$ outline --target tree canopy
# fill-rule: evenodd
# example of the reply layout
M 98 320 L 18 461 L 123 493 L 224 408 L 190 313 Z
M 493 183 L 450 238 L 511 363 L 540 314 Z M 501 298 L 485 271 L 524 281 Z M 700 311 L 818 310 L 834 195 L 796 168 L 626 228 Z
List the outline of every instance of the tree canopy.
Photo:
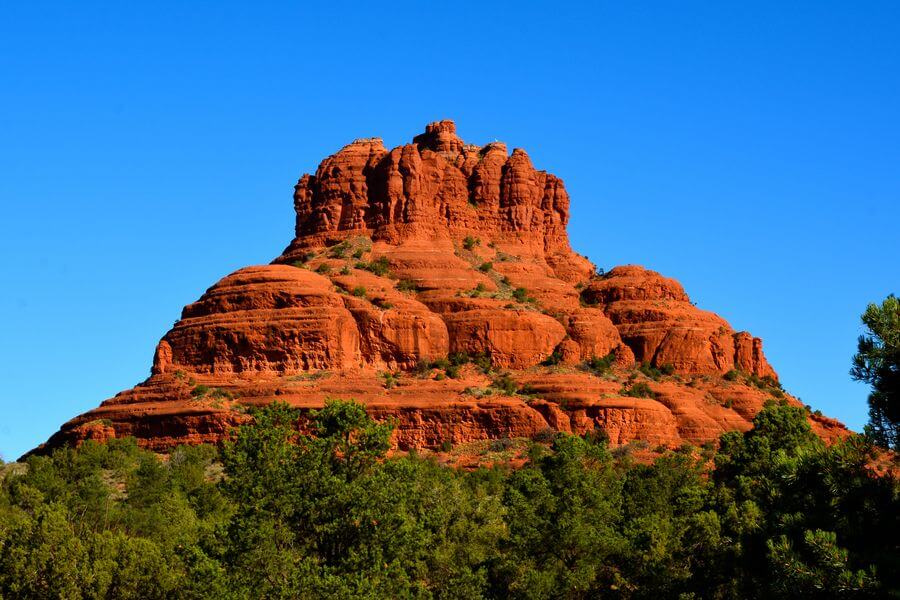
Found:
M 888 447 L 896 449 L 900 446 L 900 301 L 892 293 L 880 304 L 869 304 L 861 319 L 867 330 L 858 340 L 858 352 L 853 358 L 851 375 L 854 379 L 868 383 L 872 388 L 868 401 L 870 421 L 866 431 L 876 442 Z
M 86 444 L 4 466 L 0 488 L 0 598 L 866 598 L 900 594 L 900 503 L 896 479 L 869 470 L 874 448 L 860 436 L 828 447 L 812 434 L 803 409 L 773 404 L 760 412 L 751 431 L 724 434 L 718 452 L 688 447 L 665 453 L 648 465 L 609 449 L 603 436 L 578 437 L 559 433 L 549 443 L 532 445 L 528 464 L 519 469 L 456 470 L 415 454 L 387 458 L 391 424 L 373 422 L 358 403 L 335 401 L 311 416 L 313 436 L 297 433 L 300 414 L 282 403 L 263 408 L 222 447 L 183 447 L 164 458 L 138 448 L 133 439 Z

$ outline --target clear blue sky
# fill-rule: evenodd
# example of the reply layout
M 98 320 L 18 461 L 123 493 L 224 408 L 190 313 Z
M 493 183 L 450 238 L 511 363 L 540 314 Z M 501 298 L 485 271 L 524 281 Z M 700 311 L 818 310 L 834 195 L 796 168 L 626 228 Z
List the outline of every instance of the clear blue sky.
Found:
M 571 242 L 602 267 L 637 262 L 679 279 L 697 304 L 764 338 L 766 353 L 790 391 L 857 430 L 866 422 L 866 389 L 847 375 L 864 305 L 900 290 L 900 2 L 602 2 L 544 7 L 525 3 L 383 3 L 307 8 L 296 2 L 45 2 L 34 0 L 0 7 L 0 282 L 0 452 L 8 461 L 47 438 L 62 422 L 147 377 L 154 346 L 187 304 L 230 270 L 274 258 L 293 235 L 292 187 L 299 175 L 355 137 L 380 136 L 391 146 L 407 142 L 429 121 L 453 117 L 463 138 L 477 144 L 499 139 L 527 149 L 536 165 L 562 176 L 572 196 Z

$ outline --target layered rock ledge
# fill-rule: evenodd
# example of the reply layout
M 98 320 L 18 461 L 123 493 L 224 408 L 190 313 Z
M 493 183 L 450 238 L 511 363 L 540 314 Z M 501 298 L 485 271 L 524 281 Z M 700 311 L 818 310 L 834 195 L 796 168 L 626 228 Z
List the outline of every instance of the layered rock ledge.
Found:
M 307 410 L 321 407 L 328 398 L 353 398 L 363 403 L 374 417 L 396 419 L 395 445 L 401 449 L 432 448 L 484 439 L 537 436 L 550 429 L 578 433 L 603 428 L 615 445 L 639 441 L 663 447 L 710 442 L 729 429 L 745 430 L 766 401 L 799 402 L 781 390 L 776 374 L 764 356 L 761 339 L 734 330 L 719 315 L 695 307 L 679 282 L 638 266 L 621 266 L 604 273 L 571 249 L 567 235 L 570 201 L 561 179 L 534 168 L 526 152 L 497 142 L 478 147 L 461 141 L 451 120 L 432 123 L 412 143 L 389 150 L 376 138 L 356 140 L 322 162 L 313 175 L 302 175 L 294 190 L 295 238 L 272 264 L 242 268 L 220 280 L 181 312 L 181 318 L 157 345 L 150 378 L 63 425 L 46 446 L 131 435 L 145 446 L 162 452 L 182 443 L 215 443 L 246 418 L 247 408 L 279 400 Z M 839 423 L 810 414 L 815 429 L 827 439 L 847 434 Z

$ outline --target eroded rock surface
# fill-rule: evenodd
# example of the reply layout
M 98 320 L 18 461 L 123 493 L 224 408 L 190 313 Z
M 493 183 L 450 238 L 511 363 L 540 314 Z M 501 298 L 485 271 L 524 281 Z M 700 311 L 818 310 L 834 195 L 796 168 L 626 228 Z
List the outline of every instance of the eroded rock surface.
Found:
M 496 142 L 481 146 L 466 144 L 457 135 L 453 121 L 434 122 L 410 144 L 388 150 L 378 138 L 356 140 L 322 162 L 314 174 L 302 176 L 294 189 L 295 237 L 273 264 L 243 268 L 223 278 L 183 311 L 180 319 L 158 344 L 149 379 L 65 424 L 48 445 L 132 435 L 144 446 L 163 451 L 181 443 L 215 443 L 246 418 L 246 408 L 280 400 L 309 411 L 321 407 L 328 398 L 352 398 L 364 403 L 374 417 L 396 419 L 395 445 L 400 449 L 437 447 L 485 439 L 538 436 L 551 429 L 581 434 L 602 428 L 616 445 L 637 441 L 665 447 L 712 441 L 725 430 L 745 430 L 767 400 L 797 401 L 782 391 L 756 337 L 733 330 L 723 318 L 694 306 L 679 282 L 638 266 L 617 267 L 601 276 L 591 262 L 571 250 L 566 232 L 570 202 L 562 180 L 534 167 L 525 151 Z M 810 417 L 816 431 L 829 439 L 847 434 L 845 428 L 830 419 Z

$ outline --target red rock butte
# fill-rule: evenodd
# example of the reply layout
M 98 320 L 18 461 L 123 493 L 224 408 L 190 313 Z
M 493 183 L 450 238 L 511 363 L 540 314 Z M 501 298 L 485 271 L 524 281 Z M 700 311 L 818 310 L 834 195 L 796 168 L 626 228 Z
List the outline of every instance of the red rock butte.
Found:
M 296 236 L 271 265 L 245 267 L 221 279 L 182 311 L 181 318 L 158 344 L 149 379 L 64 424 L 43 448 L 90 439 L 134 436 L 141 445 L 161 452 L 183 443 L 215 443 L 247 418 L 247 408 L 278 400 L 306 410 L 321 407 L 328 398 L 356 399 L 375 417 L 396 420 L 394 443 L 400 449 L 440 447 L 486 439 L 536 436 L 551 429 L 581 434 L 603 428 L 615 446 L 637 440 L 669 447 L 714 441 L 724 430 L 748 430 L 755 414 L 773 397 L 800 404 L 780 390 L 759 338 L 733 330 L 723 318 L 695 307 L 679 282 L 638 266 L 621 266 L 604 273 L 571 249 L 567 235 L 569 199 L 562 179 L 535 168 L 526 152 L 497 142 L 482 146 L 466 144 L 457 135 L 453 121 L 432 122 L 412 143 L 388 150 L 378 138 L 358 139 L 323 161 L 313 175 L 303 175 L 295 187 Z M 814 429 L 827 439 L 847 433 L 836 421 L 810 414 Z

